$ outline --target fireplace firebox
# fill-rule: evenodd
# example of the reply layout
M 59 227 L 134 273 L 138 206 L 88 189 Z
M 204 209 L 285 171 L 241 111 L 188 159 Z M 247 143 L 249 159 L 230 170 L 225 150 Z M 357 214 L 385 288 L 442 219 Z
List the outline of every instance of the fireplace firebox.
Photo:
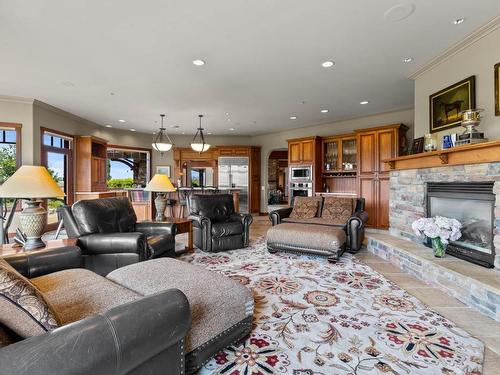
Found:
M 427 217 L 440 216 L 454 218 L 462 223 L 462 237 L 457 241 L 450 242 L 446 252 L 451 255 L 490 268 L 494 267 L 495 254 L 494 241 L 494 217 L 495 196 L 493 192 L 494 182 L 427 182 Z

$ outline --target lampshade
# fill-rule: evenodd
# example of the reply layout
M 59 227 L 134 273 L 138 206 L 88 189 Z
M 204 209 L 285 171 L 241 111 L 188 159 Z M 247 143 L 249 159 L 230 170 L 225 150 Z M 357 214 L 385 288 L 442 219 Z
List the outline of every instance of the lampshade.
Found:
M 191 148 L 195 151 L 201 153 L 207 151 L 211 146 L 205 142 L 203 131 L 204 130 L 201 125 L 201 121 L 203 117 L 200 113 L 199 118 L 199 126 L 196 132 L 191 144 Z
M 153 148 L 157 151 L 161 153 L 169 151 L 173 146 L 173 142 L 167 132 L 163 125 L 163 121 L 165 116 L 165 114 L 161 114 L 161 126 L 158 133 L 154 138 L 152 145 Z
M 173 185 L 170 180 L 166 175 L 160 174 L 155 174 L 144 189 L 145 191 L 160 192 L 172 192 L 176 191 L 175 187 Z
M 46 168 L 42 166 L 37 166 L 23 165 L 10 177 L 0 186 L 0 198 L 54 198 L 63 197 L 66 195 L 57 184 L 55 180 L 51 176 Z
M 191 143 L 191 147 L 194 151 L 199 152 L 204 152 L 208 150 L 211 146 L 210 144 L 202 143 Z

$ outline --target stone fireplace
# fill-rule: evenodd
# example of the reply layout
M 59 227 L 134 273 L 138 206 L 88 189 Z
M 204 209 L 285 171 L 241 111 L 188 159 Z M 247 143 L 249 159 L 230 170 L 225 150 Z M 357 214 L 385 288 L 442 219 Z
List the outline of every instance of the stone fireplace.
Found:
M 422 217 L 438 215 L 454 217 L 464 224 L 463 238 L 459 241 L 450 245 L 450 254 L 489 267 L 494 267 L 500 271 L 500 162 L 472 164 L 410 169 L 392 171 L 390 179 L 390 201 L 389 210 L 391 234 L 404 237 L 416 242 L 422 243 L 422 239 L 416 237 L 411 228 L 413 221 Z
M 465 260 L 490 268 L 494 267 L 495 251 L 493 244 L 494 216 L 495 196 L 493 192 L 494 182 L 427 182 L 426 189 L 427 217 L 442 216 L 457 219 L 462 225 L 462 237 L 457 241 L 448 244 L 447 253 Z

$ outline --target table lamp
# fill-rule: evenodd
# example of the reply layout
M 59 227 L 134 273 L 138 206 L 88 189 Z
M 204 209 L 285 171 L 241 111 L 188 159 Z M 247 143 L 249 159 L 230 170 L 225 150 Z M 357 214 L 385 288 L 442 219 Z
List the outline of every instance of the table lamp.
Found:
M 167 198 L 165 193 L 171 192 L 175 192 L 176 190 L 170 180 L 166 175 L 160 174 L 155 174 L 146 186 L 144 190 L 159 193 L 155 199 L 156 215 L 156 221 L 161 221 L 166 219 L 164 212 L 166 208 L 167 204 Z
M 22 231 L 25 235 L 27 239 L 23 247 L 27 250 L 44 247 L 45 245 L 41 238 L 47 222 L 47 212 L 37 199 L 42 199 L 64 197 L 65 194 L 51 176 L 46 168 L 42 166 L 35 166 L 23 165 L 10 177 L 0 186 L 0 198 L 13 198 L 28 199 L 27 204 L 19 216 Z

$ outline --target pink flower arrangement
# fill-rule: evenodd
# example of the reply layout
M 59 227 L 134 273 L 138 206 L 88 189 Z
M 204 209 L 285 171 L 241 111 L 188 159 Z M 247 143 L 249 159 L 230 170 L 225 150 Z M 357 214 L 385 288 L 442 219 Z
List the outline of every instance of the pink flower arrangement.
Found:
M 447 244 L 451 241 L 456 241 L 462 236 L 461 232 L 462 224 L 456 219 L 439 216 L 429 218 L 422 218 L 417 220 L 412 223 L 412 228 L 415 234 L 419 236 L 425 236 L 432 239 L 439 237 L 443 244 Z

